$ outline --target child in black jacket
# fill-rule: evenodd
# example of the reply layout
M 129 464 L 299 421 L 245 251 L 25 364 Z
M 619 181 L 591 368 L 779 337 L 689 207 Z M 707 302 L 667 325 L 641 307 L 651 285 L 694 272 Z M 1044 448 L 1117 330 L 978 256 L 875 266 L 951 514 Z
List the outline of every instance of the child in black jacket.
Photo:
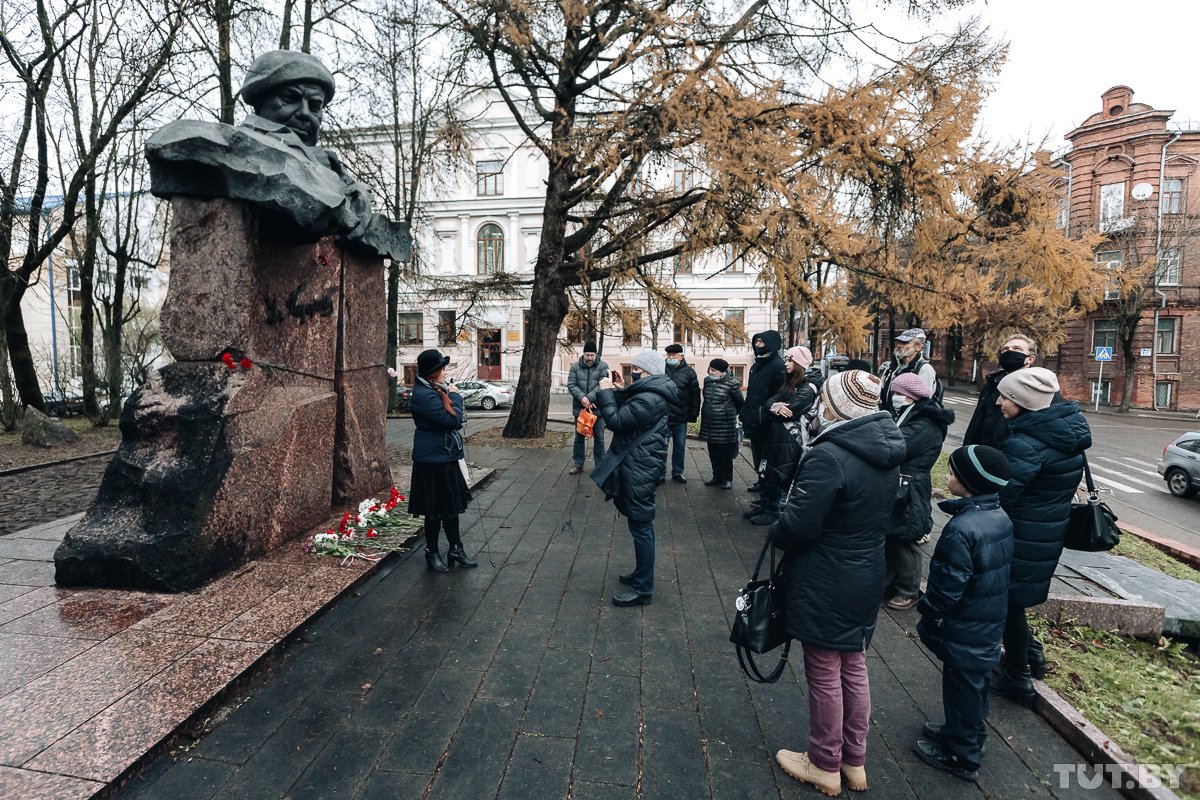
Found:
M 991 447 L 971 445 L 952 452 L 946 486 L 958 498 L 941 502 L 938 507 L 953 517 L 943 528 L 930 562 L 927 590 L 917 606 L 922 618 L 917 629 L 923 643 L 943 661 L 943 701 L 946 724 L 925 723 L 923 734 L 928 740 L 917 741 L 915 749 L 924 762 L 967 780 L 976 781 L 986 730 L 989 673 L 1000 657 L 1000 644 L 1007 612 L 1007 593 L 1013 546 L 1012 524 L 999 504 L 997 491 L 1008 482 L 1010 471 L 1005 455 Z

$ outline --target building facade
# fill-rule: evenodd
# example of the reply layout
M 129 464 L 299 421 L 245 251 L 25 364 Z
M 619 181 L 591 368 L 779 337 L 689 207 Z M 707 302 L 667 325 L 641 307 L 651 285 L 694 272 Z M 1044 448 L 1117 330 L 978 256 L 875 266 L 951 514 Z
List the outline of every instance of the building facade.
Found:
M 483 91 L 466 100 L 460 116 L 474 121 L 472 162 L 428 197 L 424 219 L 413 233 L 420 273 L 402 280 L 399 315 L 400 345 L 396 367 L 407 386 L 414 382 L 416 358 L 420 351 L 433 346 L 452 358 L 448 373 L 457 379 L 500 380 L 515 384 L 519 376 L 529 302 L 528 287 L 518 300 L 472 299 L 467 291 L 457 298 L 430 289 L 439 279 L 466 282 L 503 272 L 531 282 L 541 233 L 547 163 L 542 153 L 530 144 L 498 96 Z M 749 335 L 781 326 L 775 305 L 760 299 L 757 270 L 744 259 L 731 260 L 725 251 L 679 257 L 661 267 L 696 308 L 741 327 L 748 335 L 729 335 L 721 341 L 700 341 L 687 326 L 670 318 L 669 312 L 658 320 L 645 294 L 619 287 L 603 304 L 596 286 L 590 299 L 580 292 L 575 298 L 576 308 L 562 329 L 552 384 L 563 388 L 571 364 L 580 358 L 585 341 L 597 339 L 604 362 L 628 373 L 633 357 L 644 349 L 681 343 L 688 361 L 702 373 L 709 359 L 720 357 L 744 380 L 752 362 Z M 666 186 L 690 184 L 689 168 L 681 164 L 647 177 Z M 610 312 L 601 317 L 602 305 Z
M 1133 379 L 1129 387 L 1131 406 L 1144 409 L 1193 410 L 1200 408 L 1200 243 L 1200 182 L 1196 170 L 1200 160 L 1200 123 L 1172 121 L 1174 112 L 1134 101 L 1132 88 L 1117 85 L 1102 94 L 1102 108 L 1065 136 L 1071 146 L 1055 161 L 1066 173 L 1054 183 L 1062 198 L 1059 221 L 1072 236 L 1096 230 L 1107 238 L 1094 257 L 1117 274 L 1139 278 L 1146 287 L 1143 298 L 1124 297 L 1117 281 L 1106 291 L 1104 305 L 1071 324 L 1069 338 L 1046 363 L 1058 373 L 1064 397 L 1078 401 L 1118 405 L 1126 389 L 1126 359 L 1121 340 L 1122 330 L 1136 320 L 1132 341 Z M 1097 348 L 1110 348 L 1112 361 L 1097 361 Z

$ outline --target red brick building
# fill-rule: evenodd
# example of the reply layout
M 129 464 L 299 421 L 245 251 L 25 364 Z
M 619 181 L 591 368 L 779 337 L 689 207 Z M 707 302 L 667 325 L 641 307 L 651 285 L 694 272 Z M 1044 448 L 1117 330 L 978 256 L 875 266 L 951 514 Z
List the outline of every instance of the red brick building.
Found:
M 1045 363 L 1058 373 L 1065 398 L 1093 403 L 1097 391 L 1103 404 L 1119 405 L 1125 386 L 1125 361 L 1119 335 L 1123 320 L 1138 320 L 1131 345 L 1135 367 L 1131 396 L 1132 407 L 1183 410 L 1200 409 L 1200 188 L 1200 122 L 1171 123 L 1173 112 L 1134 102 L 1131 88 L 1117 85 L 1102 94 L 1103 107 L 1064 137 L 1072 144 L 1054 163 L 1067 173 L 1053 184 L 1063 197 L 1059 220 L 1072 236 L 1099 230 L 1108 240 L 1096 251 L 1096 262 L 1110 264 L 1115 274 L 1135 272 L 1144 264 L 1147 287 L 1144 303 L 1120 298 L 1120 291 L 1107 291 L 1105 305 L 1072 324 L 1067 341 Z M 1104 365 L 1102 383 L 1095 348 L 1113 347 L 1113 360 Z

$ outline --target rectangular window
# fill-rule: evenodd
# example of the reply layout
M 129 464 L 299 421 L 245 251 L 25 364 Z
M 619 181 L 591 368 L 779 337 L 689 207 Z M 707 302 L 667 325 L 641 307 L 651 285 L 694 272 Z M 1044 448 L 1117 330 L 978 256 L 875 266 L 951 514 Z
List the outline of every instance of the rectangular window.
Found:
M 674 190 L 677 192 L 684 192 L 693 188 L 694 184 L 694 171 L 690 166 L 682 162 L 677 161 L 675 165 L 674 174 Z
M 1102 185 L 1100 200 L 1100 226 L 1102 231 L 1109 230 L 1124 217 L 1123 207 L 1125 194 L 1125 182 Z
M 734 245 L 727 245 L 725 249 L 725 260 L 726 272 L 731 273 L 744 273 L 745 269 L 745 259 L 741 249 Z
M 1069 214 L 1070 202 L 1069 198 L 1063 197 L 1058 199 L 1057 204 L 1056 227 L 1061 229 L 1067 226 L 1069 219 Z
M 1123 255 L 1122 251 L 1103 251 L 1096 253 L 1095 259 L 1096 263 L 1105 265 L 1109 271 L 1119 271 L 1122 264 Z M 1104 297 L 1106 300 L 1119 299 L 1120 293 L 1114 280 L 1106 290 Z
M 1183 179 L 1164 179 L 1161 194 L 1161 208 L 1163 214 L 1179 214 L 1184 213 L 1183 184 Z
M 1173 383 L 1166 381 L 1162 381 L 1155 384 L 1155 408 L 1168 408 L 1172 405 L 1173 397 Z
M 583 344 L 589 341 L 595 341 L 595 318 L 593 312 L 586 312 L 576 309 L 569 313 L 566 321 L 568 344 Z
M 692 254 L 688 252 L 683 252 L 674 256 L 674 272 L 677 274 L 691 274 L 692 270 Z M 682 246 L 686 244 L 686 238 L 681 234 L 677 234 L 674 239 L 675 246 Z
M 1155 339 L 1155 353 L 1159 355 L 1173 355 L 1178 354 L 1178 318 L 1159 318 Z
M 732 370 L 740 385 L 745 386 L 745 365 L 731 365 L 730 369 Z
M 453 310 L 439 310 L 438 315 L 438 342 L 439 346 L 449 346 L 454 345 L 457 341 L 456 312 Z
M 1162 248 L 1159 254 L 1156 267 L 1156 276 L 1159 283 L 1166 285 L 1176 285 L 1180 284 L 1181 264 L 1181 249 L 1177 247 Z
M 1110 405 L 1110 400 L 1112 381 L 1105 380 L 1101 382 L 1095 381 L 1091 381 L 1091 398 L 1090 402 L 1094 405 L 1098 400 L 1100 404 Z
M 630 364 L 622 364 L 621 367 L 622 374 L 625 386 L 630 386 L 632 383 L 632 371 L 631 373 L 632 365 Z
M 481 161 L 476 163 L 477 177 L 477 196 L 492 196 L 503 195 L 504 191 L 503 170 L 504 162 L 497 160 L 492 161 Z
M 673 327 L 673 343 L 689 345 L 693 345 L 693 329 L 689 326 L 685 320 L 679 320 L 674 322 Z
M 423 345 L 423 315 L 419 312 L 406 312 L 398 314 L 399 343 L 401 346 L 408 345 Z
M 418 366 L 415 364 L 407 364 L 403 366 L 403 383 L 407 386 L 414 386 L 416 382 Z
M 628 346 L 640 346 L 642 341 L 642 314 L 640 310 L 626 312 L 622 317 L 622 344 Z
M 1107 319 L 1098 319 L 1094 321 L 1093 336 L 1093 341 L 1091 354 L 1094 355 L 1097 348 L 1104 347 L 1115 348 L 1115 331 L 1116 325 L 1115 320 Z
M 726 346 L 745 345 L 744 333 L 745 327 L 745 310 L 740 308 L 725 310 L 725 321 L 728 327 L 726 333 L 725 342 Z

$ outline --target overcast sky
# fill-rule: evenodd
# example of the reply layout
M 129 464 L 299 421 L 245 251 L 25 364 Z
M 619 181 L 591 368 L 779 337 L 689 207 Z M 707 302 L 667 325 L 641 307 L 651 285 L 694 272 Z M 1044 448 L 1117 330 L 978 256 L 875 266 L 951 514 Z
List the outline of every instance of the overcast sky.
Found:
M 1127 85 L 1135 91 L 1134 101 L 1177 111 L 1174 120 L 1200 120 L 1200 73 L 1194 36 L 1200 21 L 1200 2 L 1191 0 L 993 0 L 986 4 L 978 2 L 970 10 L 983 18 L 994 34 L 1003 36 L 1010 44 L 1009 59 L 984 110 L 982 124 L 990 140 L 1001 141 L 1050 135 L 1049 149 L 1056 150 L 1066 144 L 1061 137 L 1101 108 L 1100 94 L 1114 85 Z

